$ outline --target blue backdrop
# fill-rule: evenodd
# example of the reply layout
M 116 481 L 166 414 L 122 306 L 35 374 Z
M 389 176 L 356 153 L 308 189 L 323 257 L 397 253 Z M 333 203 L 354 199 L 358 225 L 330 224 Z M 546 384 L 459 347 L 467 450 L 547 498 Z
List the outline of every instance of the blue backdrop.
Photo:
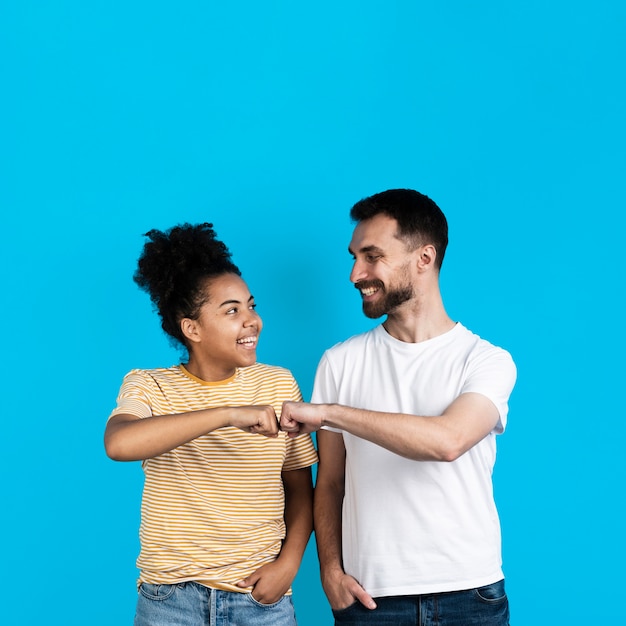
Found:
M 177 362 L 146 296 L 130 280 L 146 231 L 186 221 L 211 221 L 231 249 L 257 299 L 265 324 L 259 359 L 292 368 L 308 397 L 318 359 L 328 345 L 371 326 L 349 282 L 349 206 L 362 197 L 390 187 L 413 186 L 436 200 L 450 219 L 451 241 L 441 280 L 449 315 L 512 353 L 520 370 L 506 433 L 500 439 L 494 483 L 503 525 L 504 559 L 514 625 L 616 623 L 624 617 L 623 446 L 624 263 L 621 243 L 624 231 L 626 5 L 618 0 L 494 2 L 439 1 L 259 2 L 71 0 L 5 0 L 0 6 L 0 172 L 3 357 L 2 362 L 3 590 L 3 624 L 67 626 L 130 624 L 134 610 L 138 519 L 142 474 L 139 464 L 114 463 L 105 457 L 101 438 L 123 374 L 131 368 L 167 365 Z M 332 618 L 318 581 L 318 566 L 312 541 L 294 587 L 300 626 L 330 625 Z M 590 590 L 592 613 L 582 596 Z

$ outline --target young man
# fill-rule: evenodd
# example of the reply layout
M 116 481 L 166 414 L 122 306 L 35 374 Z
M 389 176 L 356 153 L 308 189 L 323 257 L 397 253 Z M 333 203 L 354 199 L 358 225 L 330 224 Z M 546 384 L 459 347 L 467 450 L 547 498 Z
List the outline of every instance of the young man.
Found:
M 364 313 L 370 318 L 387 317 L 382 325 L 335 346 L 324 354 L 317 371 L 312 404 L 285 402 L 280 427 L 294 436 L 323 428 L 318 434 L 319 466 L 315 498 L 315 526 L 323 585 L 338 625 L 412 625 L 422 623 L 442 626 L 480 624 L 503 626 L 510 622 L 501 566 L 500 528 L 492 491 L 491 475 L 495 459 L 495 435 L 504 432 L 508 400 L 516 378 L 516 367 L 507 352 L 479 338 L 446 314 L 439 287 L 439 272 L 448 241 L 446 217 L 431 199 L 413 190 L 388 190 L 358 202 L 350 213 L 356 224 L 349 250 L 355 260 L 350 279 L 361 294 Z

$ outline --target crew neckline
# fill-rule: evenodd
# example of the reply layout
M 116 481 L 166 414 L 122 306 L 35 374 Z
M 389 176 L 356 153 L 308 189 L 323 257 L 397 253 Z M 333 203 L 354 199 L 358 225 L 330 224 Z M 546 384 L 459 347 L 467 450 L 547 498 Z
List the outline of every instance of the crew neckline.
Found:
M 455 334 L 460 331 L 463 327 L 460 322 L 455 322 L 455 325 L 449 330 L 432 338 L 417 342 L 409 342 L 403 341 L 392 336 L 385 328 L 383 324 L 381 324 L 377 327 L 378 331 L 383 339 L 391 344 L 407 350 L 413 350 L 428 346 L 434 345 L 440 342 L 442 343 L 446 341 Z
M 191 373 L 182 363 L 177 366 L 183 375 L 200 384 L 204 386 L 213 387 L 221 386 L 225 385 L 234 381 L 238 373 L 239 368 L 236 369 L 234 374 L 231 376 L 229 378 L 217 381 L 207 381 L 200 378 Z

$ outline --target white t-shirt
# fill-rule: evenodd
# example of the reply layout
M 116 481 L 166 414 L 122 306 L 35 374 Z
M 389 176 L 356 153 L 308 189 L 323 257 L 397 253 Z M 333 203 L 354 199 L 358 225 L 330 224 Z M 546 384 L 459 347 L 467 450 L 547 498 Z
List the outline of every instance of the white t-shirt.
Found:
M 516 379 L 516 369 L 509 353 L 481 339 L 458 323 L 452 330 L 425 342 L 407 343 L 391 337 L 382 326 L 339 343 L 324 354 L 317 371 L 312 399 L 314 403 L 332 403 L 378 411 L 419 415 L 439 415 L 463 392 L 478 392 L 490 399 L 499 410 L 500 420 L 493 432 L 454 462 L 423 462 L 410 460 L 343 431 L 346 454 L 346 471 L 342 531 L 344 569 L 373 596 L 410 595 L 467 589 L 494 583 L 502 578 L 500 526 L 492 491 L 492 473 L 496 453 L 495 434 L 503 432 L 506 423 L 508 399 Z

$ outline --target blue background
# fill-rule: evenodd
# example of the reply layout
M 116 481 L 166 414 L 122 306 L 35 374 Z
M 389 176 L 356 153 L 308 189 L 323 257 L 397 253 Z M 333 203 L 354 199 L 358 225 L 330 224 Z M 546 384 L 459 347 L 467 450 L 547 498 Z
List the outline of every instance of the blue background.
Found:
M 142 482 L 140 464 L 115 463 L 105 458 L 101 437 L 123 375 L 129 368 L 168 365 L 177 362 L 146 297 L 131 280 L 145 231 L 187 221 L 212 221 L 234 256 L 257 299 L 265 324 L 259 359 L 292 368 L 308 397 L 318 357 L 333 343 L 370 326 L 349 283 L 349 207 L 361 197 L 392 187 L 415 187 L 435 199 L 449 217 L 451 241 L 441 283 L 449 315 L 512 353 L 520 370 L 505 435 L 500 438 L 495 484 L 503 528 L 505 570 L 515 625 L 615 623 L 624 617 L 623 442 L 624 266 L 623 255 L 626 155 L 626 5 L 620 1 L 430 2 L 154 2 L 5 0 L 0 7 L 0 172 L 3 357 L 2 364 L 3 590 L 3 624 L 97 625 L 131 624 L 135 596 L 138 512 Z M 311 542 L 294 588 L 300 626 L 331 624 L 330 613 L 319 584 L 315 551 Z

